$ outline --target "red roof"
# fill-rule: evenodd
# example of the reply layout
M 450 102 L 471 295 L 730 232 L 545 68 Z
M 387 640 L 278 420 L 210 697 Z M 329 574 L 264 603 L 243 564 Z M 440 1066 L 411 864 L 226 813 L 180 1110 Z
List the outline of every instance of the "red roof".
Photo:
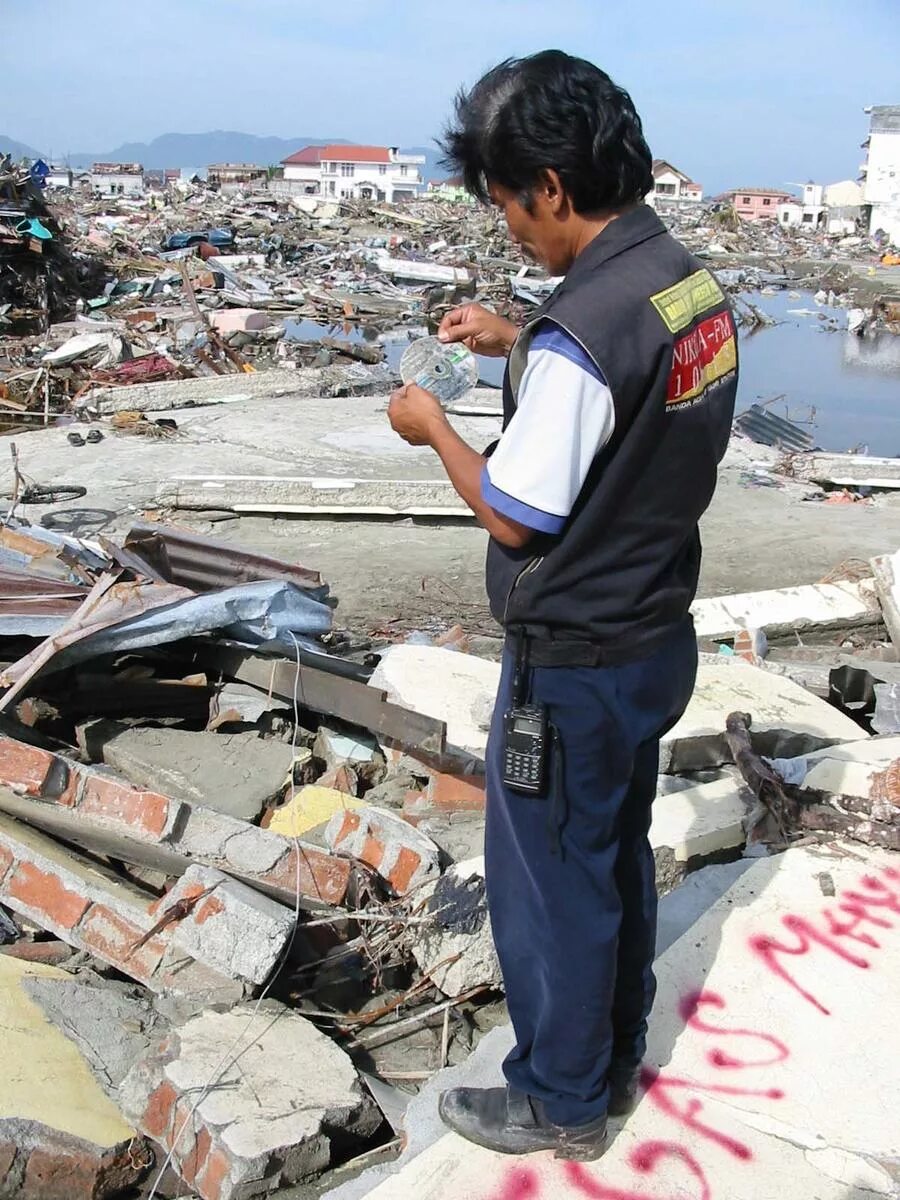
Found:
M 322 160 L 352 162 L 375 163 L 390 163 L 390 151 L 387 147 L 342 145 L 331 145 L 321 148 L 321 156 Z
M 308 146 L 282 160 L 282 165 L 317 165 L 321 162 L 323 148 L 316 146 Z

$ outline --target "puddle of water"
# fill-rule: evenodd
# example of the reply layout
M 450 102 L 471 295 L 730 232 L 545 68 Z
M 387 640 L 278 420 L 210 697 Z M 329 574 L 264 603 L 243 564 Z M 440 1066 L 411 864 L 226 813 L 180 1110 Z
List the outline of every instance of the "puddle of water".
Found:
M 884 333 L 873 339 L 861 339 L 846 331 L 846 309 L 815 305 L 812 293 L 801 293 L 800 298 L 791 298 L 786 290 L 773 295 L 749 294 L 748 298 L 781 324 L 741 337 L 741 375 L 737 410 L 783 395 L 770 409 L 808 429 L 820 447 L 839 452 L 862 446 L 875 455 L 900 456 L 900 336 Z M 401 328 L 384 333 L 352 323 L 328 325 L 306 320 L 286 322 L 288 338 L 314 341 L 323 336 L 342 337 L 354 342 L 383 342 L 388 364 L 395 370 L 410 339 L 424 335 L 424 328 Z M 499 387 L 502 383 L 504 359 L 478 357 L 481 384 Z M 824 332 L 820 313 L 841 323 L 839 332 Z M 816 315 L 798 315 L 788 310 L 806 310 Z
M 846 331 L 846 309 L 816 306 L 812 293 L 802 293 L 801 299 L 791 299 L 786 291 L 771 295 L 750 294 L 749 299 L 766 313 L 783 323 L 740 338 L 739 411 L 782 394 L 786 397 L 770 406 L 772 413 L 786 417 L 807 428 L 821 448 L 839 452 L 861 447 L 874 456 L 900 456 L 900 337 L 885 332 L 872 339 L 862 339 Z M 818 314 L 837 319 L 842 327 L 838 332 L 824 332 Z M 790 309 L 813 310 L 816 316 L 790 315 Z M 807 424 L 814 408 L 813 424 Z

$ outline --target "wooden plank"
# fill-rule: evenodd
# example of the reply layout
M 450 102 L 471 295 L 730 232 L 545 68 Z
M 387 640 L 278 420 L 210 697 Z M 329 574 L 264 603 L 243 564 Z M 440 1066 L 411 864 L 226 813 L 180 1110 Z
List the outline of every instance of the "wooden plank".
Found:
M 298 703 L 304 707 L 333 716 L 383 735 L 405 749 L 439 755 L 444 752 L 446 744 L 446 726 L 444 722 L 389 702 L 384 691 L 332 673 L 303 665 L 298 669 L 297 664 L 286 659 L 267 658 L 229 647 L 217 647 L 206 655 L 209 665 L 237 681 L 249 684 L 289 705 L 293 704 L 295 692 Z

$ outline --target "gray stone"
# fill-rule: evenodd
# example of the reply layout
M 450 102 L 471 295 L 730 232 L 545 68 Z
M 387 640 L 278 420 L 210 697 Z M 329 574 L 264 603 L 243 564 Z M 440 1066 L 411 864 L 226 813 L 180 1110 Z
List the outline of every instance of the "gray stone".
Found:
M 103 760 L 134 784 L 232 816 L 249 820 L 257 818 L 268 801 L 277 795 L 284 786 L 292 761 L 292 747 L 280 741 L 260 739 L 253 731 L 231 734 L 192 732 L 167 728 L 141 727 L 127 728 L 112 725 L 103 742 Z

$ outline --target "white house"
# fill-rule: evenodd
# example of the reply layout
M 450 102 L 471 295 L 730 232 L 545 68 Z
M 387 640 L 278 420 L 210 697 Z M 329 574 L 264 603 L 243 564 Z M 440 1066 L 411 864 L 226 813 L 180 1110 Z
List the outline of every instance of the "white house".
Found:
M 322 147 L 307 147 L 282 160 L 285 181 L 296 186 L 292 189 L 306 194 L 392 202 L 415 197 L 424 183 L 418 167 L 426 161 L 423 155 L 401 155 L 396 147 L 331 145 Z
M 805 184 L 792 184 L 803 190 L 802 199 L 786 198 L 778 204 L 777 213 L 778 223 L 783 226 L 804 228 L 817 231 L 824 222 L 825 207 L 824 198 L 824 186 L 811 181 Z
M 900 105 L 871 106 L 865 110 L 870 115 L 870 133 L 862 147 L 867 150 L 866 162 L 860 167 L 863 186 L 863 204 L 870 206 L 869 232 L 873 234 L 880 229 L 884 231 L 895 245 L 900 245 Z
M 45 185 L 47 189 L 71 188 L 73 185 L 73 173 L 67 166 L 57 166 L 51 165 L 45 180 Z
M 92 192 L 101 196 L 143 196 L 144 189 L 143 166 L 137 163 L 93 163 L 90 172 L 90 183 Z
M 667 161 L 655 159 L 652 165 L 654 188 L 648 199 L 654 205 L 686 202 L 699 203 L 702 199 L 703 193 L 702 186 L 696 183 L 688 176 Z
M 863 190 L 859 183 L 852 180 L 845 180 L 826 186 L 824 198 L 826 209 L 826 229 L 829 234 L 838 235 L 848 235 L 856 232 L 863 202 Z

